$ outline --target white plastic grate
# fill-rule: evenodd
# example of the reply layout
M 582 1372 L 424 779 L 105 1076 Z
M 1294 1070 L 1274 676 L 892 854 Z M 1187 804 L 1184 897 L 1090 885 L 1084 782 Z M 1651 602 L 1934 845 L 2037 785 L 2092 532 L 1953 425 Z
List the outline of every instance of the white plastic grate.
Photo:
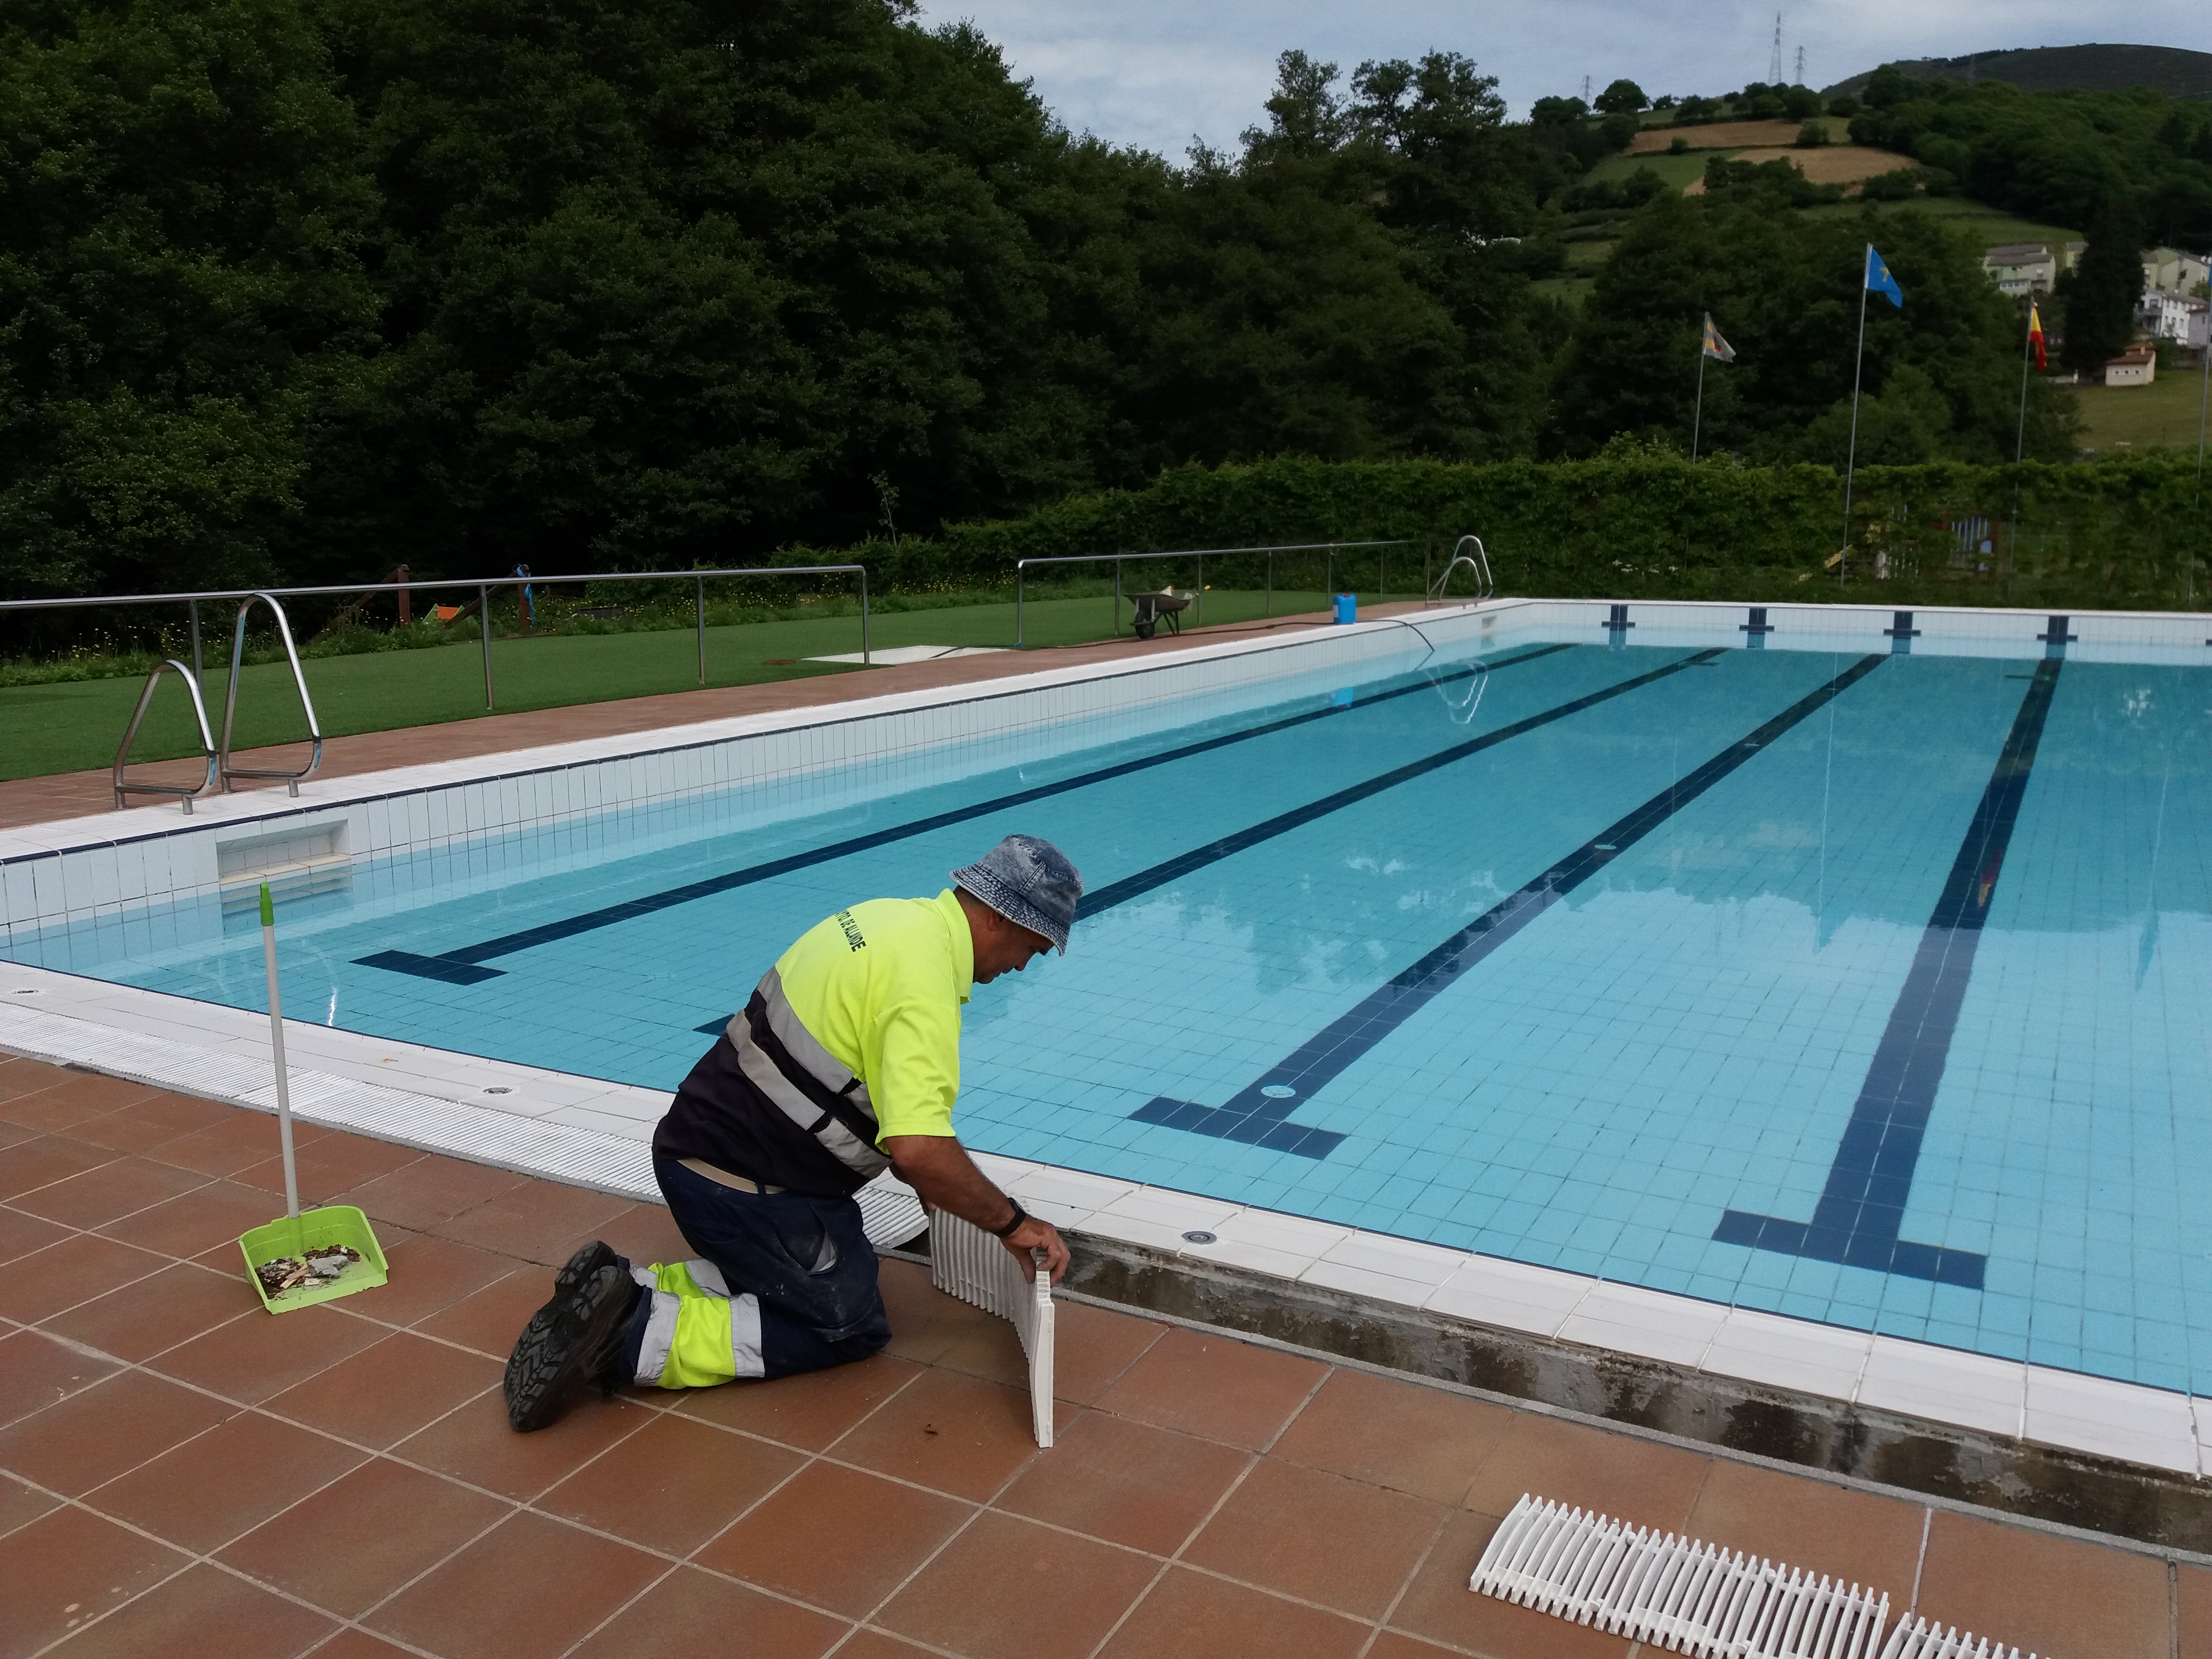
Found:
M 1013 1257 L 996 1237 L 940 1209 L 930 1217 L 932 1281 L 934 1287 L 1013 1323 L 1029 1362 L 1034 1435 L 1040 1448 L 1050 1448 L 1054 1443 L 1054 1316 L 1049 1276 L 1040 1270 L 1033 1279 L 1025 1278 Z
M 1881 1659 L 2036 1659 L 2036 1656 L 1984 1638 L 1978 1642 L 1970 1632 L 1963 1633 L 1920 1618 L 1907 1618 L 1894 1629 Z
M 1876 1659 L 1888 1611 L 1888 1596 L 1670 1534 L 1665 1534 L 1525 1494 L 1502 1523 L 1474 1572 L 1472 1589 L 1697 1659 Z M 1913 1650 L 1934 1659 L 1942 1649 Z

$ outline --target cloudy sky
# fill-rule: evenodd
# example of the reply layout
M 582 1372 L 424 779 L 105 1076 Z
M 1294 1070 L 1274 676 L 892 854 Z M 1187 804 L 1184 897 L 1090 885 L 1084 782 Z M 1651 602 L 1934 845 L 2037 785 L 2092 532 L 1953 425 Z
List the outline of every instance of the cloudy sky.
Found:
M 1461 52 L 1493 74 L 1516 115 L 1540 95 L 1579 94 L 1585 76 L 1599 88 L 1618 76 L 1636 79 L 1650 94 L 1721 93 L 1768 76 L 1777 12 L 1770 0 L 1490 0 L 1484 5 L 1434 0 L 921 0 L 928 21 L 971 21 L 1003 48 L 1012 64 L 1070 128 L 1181 157 L 1194 136 L 1224 147 L 1260 118 L 1278 52 L 1296 46 L 1349 70 L 1363 59 L 1414 56 L 1434 46 Z M 1820 88 L 1893 58 L 1954 56 L 2003 47 L 2075 44 L 2089 39 L 2212 50 L 2212 8 L 2200 0 L 2144 0 L 2105 9 L 2066 0 L 1810 0 L 1781 9 L 1786 79 L 1802 46 L 1806 82 Z

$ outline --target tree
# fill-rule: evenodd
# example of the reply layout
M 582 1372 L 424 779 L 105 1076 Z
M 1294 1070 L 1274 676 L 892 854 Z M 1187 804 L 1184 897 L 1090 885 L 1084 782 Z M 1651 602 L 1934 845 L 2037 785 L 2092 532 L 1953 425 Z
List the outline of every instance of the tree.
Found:
M 1595 107 L 1599 112 L 1608 114 L 1621 113 L 1632 115 L 1649 106 L 1650 101 L 1642 88 L 1632 80 L 1620 78 L 1607 85 L 1595 100 Z
M 2090 228 L 2087 245 L 2074 270 L 2065 303 L 2063 365 L 2080 374 L 2100 374 L 2105 363 L 2124 349 L 2134 337 L 2136 310 L 2142 290 L 2142 241 L 2138 217 L 2128 199 L 2117 197 L 2106 206 Z

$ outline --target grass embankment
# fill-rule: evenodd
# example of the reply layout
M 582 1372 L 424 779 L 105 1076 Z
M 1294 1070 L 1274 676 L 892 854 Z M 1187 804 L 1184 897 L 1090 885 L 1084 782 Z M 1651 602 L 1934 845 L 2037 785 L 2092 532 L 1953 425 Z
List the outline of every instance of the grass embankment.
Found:
M 690 629 L 493 639 L 493 676 L 497 713 L 544 709 L 697 689 L 696 634 Z M 481 643 L 474 640 L 447 646 L 309 659 L 303 671 L 326 738 L 467 720 L 484 714 Z M 142 678 L 121 677 L 0 687 L 0 780 L 108 766 L 143 684 Z M 708 629 L 708 685 L 731 686 L 869 670 L 803 660 L 860 648 L 857 613 Z M 874 614 L 870 645 L 1012 646 L 1015 606 L 1010 601 Z M 306 730 L 283 664 L 250 662 L 240 674 L 236 745 L 240 748 L 301 740 Z M 1109 637 L 1109 597 L 1029 600 L 1023 630 L 1028 645 L 1069 644 Z M 134 750 L 134 763 L 197 754 L 187 698 L 179 683 L 165 678 Z M 1260 617 L 1267 606 L 1262 593 L 1215 590 L 1206 594 L 1206 621 L 1218 623 Z M 211 660 L 205 692 L 218 739 L 226 672 Z M 1320 609 L 1323 598 L 1317 592 L 1275 594 L 1275 614 Z M 441 758 L 435 732 L 425 732 L 420 761 Z
M 2162 371 L 2149 386 L 2136 387 L 2081 386 L 2076 393 L 2083 421 L 2082 444 L 2088 453 L 2139 451 L 2163 447 L 2193 451 L 2197 441 L 2204 388 L 2202 368 L 2191 367 Z

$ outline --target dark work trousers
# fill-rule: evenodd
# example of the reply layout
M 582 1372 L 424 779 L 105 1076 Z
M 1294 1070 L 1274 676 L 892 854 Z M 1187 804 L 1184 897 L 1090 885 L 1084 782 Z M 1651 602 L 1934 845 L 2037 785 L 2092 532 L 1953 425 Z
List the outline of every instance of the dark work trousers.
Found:
M 720 1271 L 732 1297 L 750 1294 L 759 1298 L 764 1376 L 771 1377 L 826 1368 L 867 1358 L 887 1345 L 891 1331 L 878 1286 L 877 1255 L 864 1233 L 859 1206 L 850 1198 L 824 1199 L 790 1193 L 749 1194 L 710 1180 L 672 1159 L 655 1158 L 655 1174 L 677 1224 L 691 1248 Z

